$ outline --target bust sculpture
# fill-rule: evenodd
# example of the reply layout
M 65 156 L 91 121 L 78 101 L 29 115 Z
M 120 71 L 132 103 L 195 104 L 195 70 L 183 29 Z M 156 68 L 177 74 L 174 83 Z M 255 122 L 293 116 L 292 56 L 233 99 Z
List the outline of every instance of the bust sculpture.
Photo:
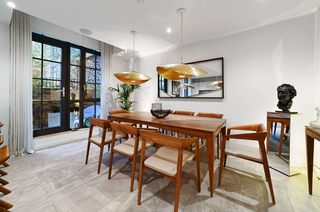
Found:
M 289 110 L 291 107 L 293 102 L 292 100 L 296 95 L 297 93 L 295 89 L 292 85 L 288 84 L 282 84 L 277 88 L 278 98 L 279 101 L 277 105 L 279 109 L 280 109 L 284 112 L 290 112 Z

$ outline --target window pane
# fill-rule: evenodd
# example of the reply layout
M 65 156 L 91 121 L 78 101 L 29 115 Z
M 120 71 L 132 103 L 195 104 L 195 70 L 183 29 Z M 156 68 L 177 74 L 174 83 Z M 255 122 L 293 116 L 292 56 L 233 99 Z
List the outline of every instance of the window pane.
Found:
M 81 63 L 79 62 L 81 62 L 80 58 L 81 54 L 81 50 L 76 48 L 71 47 L 70 50 L 70 63 L 74 65 L 79 65 L 79 67 Z
M 45 44 L 43 46 L 44 50 L 43 51 L 43 59 L 50 60 L 54 61 L 61 62 L 62 54 L 62 49 L 58 47 Z
M 80 116 L 80 103 L 78 102 L 73 102 L 75 103 L 70 103 L 70 125 L 69 125 L 71 129 L 75 128 L 79 128 L 80 126 L 79 120 Z
M 96 85 L 92 84 L 86 84 L 86 86 L 85 95 L 86 99 L 95 98 L 94 91 L 94 86 Z
M 40 127 L 40 116 L 41 102 L 37 101 L 33 101 L 33 129 L 39 129 Z
M 61 112 L 60 102 L 43 102 L 42 109 L 42 128 L 47 128 L 60 126 L 61 125 L 60 110 Z
M 86 67 L 94 68 L 95 66 L 95 55 L 90 53 L 86 53 Z
M 101 69 L 101 56 L 98 56 L 97 54 L 96 61 L 96 69 Z
M 101 70 L 96 70 L 96 83 L 101 83 Z
M 95 83 L 95 70 L 93 69 L 86 68 L 86 82 L 89 83 Z
M 33 41 L 32 44 L 32 56 L 37 58 L 41 58 L 42 47 L 41 43 Z
M 80 67 L 74 66 L 70 66 L 70 81 L 79 82 L 80 82 Z
M 100 98 L 100 94 L 101 86 L 100 84 L 96 84 L 96 94 L 95 98 Z
M 60 101 L 61 92 L 58 90 L 61 90 L 61 82 L 59 81 L 55 81 L 43 80 L 43 101 Z
M 41 80 L 35 79 L 33 79 L 33 100 L 37 100 L 36 99 L 40 101 L 41 99 Z
M 41 78 L 41 60 L 33 59 L 33 78 Z
M 43 78 L 46 79 L 61 80 L 61 65 L 60 63 L 50 62 L 44 61 L 43 64 L 44 68 L 43 69 Z
M 95 116 L 95 109 L 94 102 L 85 102 L 84 105 L 84 118 L 83 123 L 84 127 L 88 127 L 90 126 L 88 118 L 94 118 Z
M 80 98 L 80 83 L 76 83 L 70 82 L 70 100 L 79 100 Z

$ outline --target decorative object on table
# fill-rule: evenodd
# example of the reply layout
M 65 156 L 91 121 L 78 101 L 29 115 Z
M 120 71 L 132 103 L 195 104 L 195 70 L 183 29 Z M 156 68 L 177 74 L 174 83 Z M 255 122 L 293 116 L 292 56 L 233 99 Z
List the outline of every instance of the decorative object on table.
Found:
M 140 88 L 140 85 L 131 85 L 126 83 L 122 83 L 124 84 L 117 85 L 117 88 L 109 87 L 109 91 L 114 92 L 116 92 L 118 96 L 116 97 L 116 101 L 118 102 L 121 109 L 124 110 L 131 111 L 133 107 L 133 105 L 137 102 L 135 101 L 131 101 L 131 96 L 134 92 L 135 90 Z
M 158 78 L 158 98 L 171 98 L 175 97 L 182 98 L 214 98 L 219 99 L 224 98 L 224 58 L 220 57 L 222 58 L 217 58 L 199 61 L 188 63 L 194 66 L 199 67 L 207 72 L 207 75 L 203 76 L 198 76 L 200 77 L 193 76 L 189 78 L 181 80 L 171 80 L 165 79 L 159 75 Z M 183 93 L 181 88 L 179 91 L 179 95 L 177 95 L 177 91 L 176 89 L 179 85 L 184 83 L 189 84 L 195 87 L 194 89 L 185 89 Z
M 198 67 L 190 65 L 183 64 L 182 61 L 182 48 L 183 28 L 183 15 L 186 11 L 185 8 L 181 8 L 176 12 L 180 13 L 181 17 L 181 57 L 180 64 L 172 64 L 159 66 L 157 67 L 157 71 L 160 75 L 166 79 L 171 80 L 179 80 L 187 78 L 194 76 L 203 76 L 207 74 L 207 72 Z
M 170 114 L 170 110 L 163 110 L 162 108 L 162 104 L 160 103 L 152 103 L 152 107 L 150 111 L 152 115 L 156 117 L 157 118 L 163 118 L 169 115 Z
M 133 36 L 133 50 L 129 50 L 118 53 L 116 56 L 121 56 L 125 58 L 131 53 L 132 53 L 132 57 L 129 60 L 129 72 L 127 72 L 115 73 L 114 76 L 123 82 L 132 85 L 138 85 L 146 82 L 151 79 L 149 76 L 142 74 L 138 72 L 137 63 L 138 58 L 136 57 L 135 56 L 135 35 L 138 33 L 135 31 L 131 31 L 131 32 Z
M 295 89 L 292 85 L 288 84 L 282 84 L 277 88 L 277 92 L 279 101 L 277 105 L 280 110 L 281 108 L 282 112 L 290 112 L 290 110 L 289 110 L 291 107 L 293 102 L 292 100 L 297 94 L 297 93 Z M 277 110 L 276 112 L 278 112 Z
M 314 128 L 320 128 L 320 106 L 315 109 L 317 112 L 317 120 L 315 121 L 310 122 L 310 125 Z

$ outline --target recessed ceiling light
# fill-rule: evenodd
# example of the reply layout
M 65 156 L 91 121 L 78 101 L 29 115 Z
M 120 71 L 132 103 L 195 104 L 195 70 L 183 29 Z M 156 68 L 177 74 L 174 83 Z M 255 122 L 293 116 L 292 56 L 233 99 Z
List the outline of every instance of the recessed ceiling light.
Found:
M 144 0 L 137 0 L 137 2 L 141 4 L 144 3 Z
M 171 31 L 171 28 L 167 28 L 166 32 L 167 30 L 167 33 L 171 33 L 172 29 Z
M 93 33 L 89 30 L 84 28 L 78 30 L 83 34 L 87 35 L 91 35 Z
M 16 5 L 15 4 L 11 2 L 7 2 L 7 5 L 12 8 L 16 8 Z

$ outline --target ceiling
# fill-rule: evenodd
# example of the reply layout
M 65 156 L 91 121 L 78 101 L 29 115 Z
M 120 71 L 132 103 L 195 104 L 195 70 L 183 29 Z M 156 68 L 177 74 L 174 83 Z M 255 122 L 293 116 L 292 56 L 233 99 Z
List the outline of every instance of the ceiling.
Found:
M 144 0 L 92 0 L 94 1 L 83 0 L 56 0 L 52 1 L 44 0 L 9 0 L 16 4 L 16 9 L 36 17 L 69 29 L 78 32 L 80 28 L 90 29 L 93 33 L 91 37 L 118 47 L 132 48 L 133 42 L 133 38 L 130 32 L 133 30 L 137 31 L 136 40 L 136 48 L 140 53 L 141 56 L 146 56 L 169 50 L 180 46 L 180 27 L 181 21 L 180 14 L 176 11 L 183 6 L 187 10 L 184 16 L 183 39 L 183 45 L 194 43 L 219 37 L 278 22 L 314 12 L 320 4 L 320 0 L 145 0 L 144 3 L 138 3 Z M 0 21 L 9 22 L 11 17 L 12 9 L 6 5 L 7 0 L 0 0 Z M 169 34 L 165 31 L 169 26 L 173 31 Z

